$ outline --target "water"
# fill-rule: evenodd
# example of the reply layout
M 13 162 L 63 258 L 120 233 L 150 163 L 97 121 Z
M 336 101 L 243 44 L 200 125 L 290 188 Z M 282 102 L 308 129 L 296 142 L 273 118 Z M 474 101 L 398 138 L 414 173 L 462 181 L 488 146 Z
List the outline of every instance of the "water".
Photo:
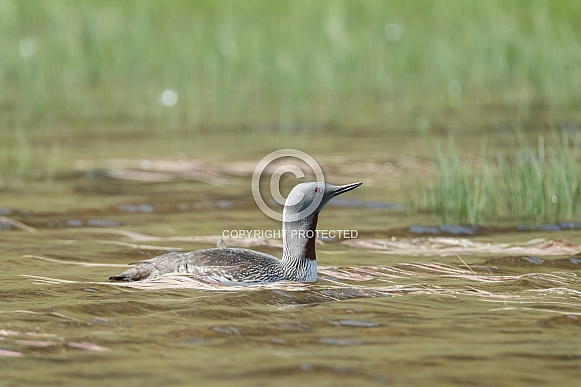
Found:
M 447 234 L 436 225 L 437 235 L 386 233 L 410 222 L 396 202 L 381 199 L 372 186 L 324 210 L 319 226 L 326 229 L 351 227 L 360 231 L 358 240 L 326 241 L 318 246 L 319 280 L 316 284 L 282 284 L 241 288 L 205 287 L 192 280 L 178 276 L 142 284 L 107 283 L 104 279 L 123 270 L 126 264 L 173 250 L 191 250 L 212 247 L 224 229 L 274 229 L 278 225 L 258 211 L 248 194 L 249 188 L 243 178 L 227 188 L 205 184 L 179 181 L 161 184 L 79 178 L 39 189 L 33 187 L 27 195 L 7 192 L 1 207 L 0 242 L 2 269 L 0 276 L 0 356 L 2 360 L 2 379 L 6 385 L 77 385 L 81 384 L 141 385 L 257 385 L 353 385 L 357 383 L 384 385 L 437 384 L 460 385 L 569 385 L 581 376 L 581 284 L 578 275 L 581 264 L 580 247 L 571 241 L 581 241 L 581 230 L 564 228 L 551 233 L 536 227 L 479 230 L 474 236 Z M 280 241 L 228 241 L 229 245 L 245 245 L 280 257 Z

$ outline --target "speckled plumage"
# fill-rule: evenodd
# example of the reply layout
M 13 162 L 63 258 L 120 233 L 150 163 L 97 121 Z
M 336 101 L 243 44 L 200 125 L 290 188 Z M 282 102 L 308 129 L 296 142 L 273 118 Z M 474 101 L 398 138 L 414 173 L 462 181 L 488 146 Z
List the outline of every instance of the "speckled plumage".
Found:
M 287 201 L 295 205 L 285 205 L 283 217 L 283 258 L 279 259 L 273 256 L 253 250 L 227 247 L 221 239 L 218 243 L 218 248 L 208 249 L 184 253 L 172 252 L 144 261 L 120 274 L 110 277 L 111 280 L 136 281 L 151 279 L 170 273 L 183 273 L 206 278 L 224 285 L 243 285 L 267 283 L 286 280 L 300 282 L 315 282 L 317 275 L 317 270 L 314 237 L 307 237 L 295 231 L 315 229 L 319 212 L 332 197 L 356 188 L 360 183 L 337 187 L 323 183 L 303 183 L 296 186 L 291 192 Z M 302 217 L 296 216 L 316 200 L 320 201 L 314 212 Z
M 274 282 L 284 280 L 284 272 L 280 260 L 273 256 L 247 249 L 231 248 L 214 248 L 184 253 L 172 252 L 141 262 L 138 266 L 131 268 L 117 276 L 111 278 L 117 280 L 136 281 L 146 279 L 155 278 L 167 273 L 176 273 L 193 274 L 197 276 L 208 276 L 221 283 L 259 283 Z

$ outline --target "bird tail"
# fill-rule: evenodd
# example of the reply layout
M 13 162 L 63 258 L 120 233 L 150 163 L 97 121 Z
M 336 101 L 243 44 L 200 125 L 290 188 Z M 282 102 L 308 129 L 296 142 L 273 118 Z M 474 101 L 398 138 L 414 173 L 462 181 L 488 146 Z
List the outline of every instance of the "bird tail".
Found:
M 138 281 L 143 280 L 149 278 L 151 272 L 142 267 L 138 266 L 129 269 L 117 275 L 112 276 L 107 279 L 113 281 Z

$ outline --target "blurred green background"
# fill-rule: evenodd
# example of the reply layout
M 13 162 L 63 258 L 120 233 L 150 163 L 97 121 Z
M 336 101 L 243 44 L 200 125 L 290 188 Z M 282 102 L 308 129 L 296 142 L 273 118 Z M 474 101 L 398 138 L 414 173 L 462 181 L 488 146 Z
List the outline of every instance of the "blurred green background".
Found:
M 395 119 L 412 119 L 421 111 L 463 106 L 579 106 L 581 95 L 581 3 L 574 1 L 299 1 L 70 1 L 5 1 L 0 2 L 0 30 L 4 55 L 0 58 L 3 126 L 34 125 L 41 121 L 86 120 L 145 121 L 151 129 L 165 130 L 169 127 L 193 131 L 210 124 L 252 125 L 265 120 L 313 120 L 329 123 L 370 123 L 387 127 Z M 162 91 L 170 89 L 178 93 L 179 99 L 171 112 L 159 101 Z
M 323 154 L 341 152 L 359 160 L 374 159 L 384 146 L 386 154 L 400 153 L 433 158 L 436 150 L 413 144 L 419 138 L 431 143 L 434 135 L 470 135 L 476 140 L 459 143 L 462 151 L 479 153 L 482 135 L 517 128 L 536 146 L 538 132 L 550 129 L 579 133 L 581 94 L 581 2 L 549 0 L 478 1 L 466 0 L 428 1 L 282 1 L 151 1 L 0 0 L 0 186 L 5 188 L 36 180 L 51 180 L 79 158 L 162 156 L 180 151 L 195 157 L 259 160 L 267 149 L 285 145 Z M 324 145 L 330 137 L 344 139 L 339 144 Z M 225 138 L 208 141 L 208 137 L 221 134 Z M 356 142 L 368 137 L 370 146 Z M 321 148 L 305 146 L 316 140 Z

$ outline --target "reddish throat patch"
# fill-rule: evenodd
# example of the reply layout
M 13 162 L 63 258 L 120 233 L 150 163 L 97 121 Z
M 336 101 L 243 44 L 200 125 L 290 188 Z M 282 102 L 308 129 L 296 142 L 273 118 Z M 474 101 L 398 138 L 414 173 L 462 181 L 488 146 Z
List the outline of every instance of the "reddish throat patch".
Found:
M 305 258 L 312 260 L 316 260 L 315 241 L 316 243 L 316 228 L 318 220 L 318 212 L 313 217 L 310 226 L 308 234 L 308 238 L 307 242 L 305 246 Z

